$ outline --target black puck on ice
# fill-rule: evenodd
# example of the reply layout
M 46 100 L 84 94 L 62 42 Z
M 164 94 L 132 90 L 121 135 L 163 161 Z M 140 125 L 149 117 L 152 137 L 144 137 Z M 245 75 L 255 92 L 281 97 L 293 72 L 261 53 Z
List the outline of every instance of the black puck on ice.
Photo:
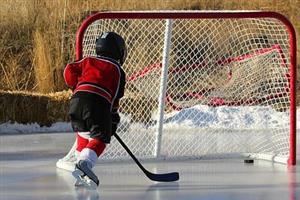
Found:
M 252 159 L 246 159 L 245 158 L 244 163 L 251 164 L 249 163 L 254 163 L 254 160 Z

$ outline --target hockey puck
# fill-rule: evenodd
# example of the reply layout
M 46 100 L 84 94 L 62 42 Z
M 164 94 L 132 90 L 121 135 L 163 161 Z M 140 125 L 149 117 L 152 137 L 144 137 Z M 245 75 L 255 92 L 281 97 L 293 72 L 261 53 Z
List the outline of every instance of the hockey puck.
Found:
M 245 158 L 244 163 L 251 164 L 249 163 L 254 163 L 254 160 L 252 159 L 246 159 Z

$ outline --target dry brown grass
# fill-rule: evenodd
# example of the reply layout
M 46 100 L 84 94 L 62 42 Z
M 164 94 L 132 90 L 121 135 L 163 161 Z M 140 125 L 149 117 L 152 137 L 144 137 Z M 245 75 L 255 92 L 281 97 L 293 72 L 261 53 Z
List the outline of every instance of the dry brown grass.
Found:
M 249 10 L 270 10 L 279 12 L 287 16 L 293 23 L 298 31 L 300 28 L 300 0 L 284 0 L 274 1 L 252 0 L 253 1 L 239 0 L 224 1 L 218 0 L 150 0 L 146 1 L 130 0 L 88 0 L 84 1 L 78 0 L 19 0 L 16 4 L 16 0 L 1 0 L 0 25 L 0 55 L 5 55 L 0 58 L 1 69 L 0 67 L 1 82 L 0 89 L 9 90 L 21 89 L 24 90 L 44 92 L 59 91 L 66 89 L 62 79 L 62 72 L 66 63 L 74 59 L 74 52 L 75 32 L 81 22 L 86 15 L 93 11 L 104 10 L 175 10 L 196 10 L 234 10 L 238 9 Z M 15 73 L 23 70 L 24 68 L 26 72 L 25 77 L 15 76 Z M 22 62 L 17 62 L 12 58 L 22 58 Z M 16 69 L 7 69 L 14 65 Z M 12 84 L 8 80 L 17 82 Z
M 52 65 L 52 61 L 50 55 L 50 49 L 48 43 L 43 36 L 40 31 L 36 31 L 34 35 L 34 56 L 33 61 L 34 71 L 37 89 L 40 92 L 45 93 L 54 92 L 50 90 L 54 89 L 54 85 L 52 77 L 52 71 L 51 67 Z
M 58 0 L 1 0 L 0 5 L 0 89 L 7 91 L 12 90 L 22 90 L 45 93 L 61 91 L 66 89 L 62 75 L 63 69 L 66 63 L 74 60 L 74 53 L 75 33 L 83 18 L 93 11 L 106 10 L 209 10 L 266 10 L 279 12 L 288 17 L 292 22 L 297 31 L 298 43 L 298 63 L 300 63 L 300 0 L 280 0 L 276 1 L 256 0 L 232 0 L 228 1 L 218 0 L 150 0 L 146 1 L 134 0 Z M 60 93 L 51 93 L 51 95 L 31 94 L 24 92 L 6 92 L 2 91 L 0 94 L 1 111 L 0 122 L 14 119 L 20 122 L 29 122 L 38 121 L 42 124 L 48 124 L 54 120 L 60 119 L 65 120 L 67 101 L 68 98 Z M 42 112 L 45 107 L 47 111 L 45 115 L 48 119 L 40 117 L 40 113 L 34 112 Z M 125 108 L 127 112 L 132 112 L 131 108 Z M 298 70 L 298 76 L 300 79 L 300 70 Z M 137 115 L 137 119 L 141 118 Z
M 4 62 L 0 63 L 0 72 L 1 79 L 2 89 L 19 90 L 25 90 L 29 89 L 32 84 L 32 75 L 33 73 L 32 66 L 23 66 L 23 61 L 25 57 L 25 53 L 20 53 L 14 56 L 8 56 L 4 59 L 2 60 L 6 60 Z

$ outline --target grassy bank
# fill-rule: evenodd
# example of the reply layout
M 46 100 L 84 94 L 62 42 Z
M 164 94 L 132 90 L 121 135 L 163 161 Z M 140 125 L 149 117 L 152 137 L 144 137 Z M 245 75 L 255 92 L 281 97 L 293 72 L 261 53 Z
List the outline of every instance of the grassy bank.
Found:
M 212 0 L 172 0 L 167 1 L 159 0 L 140 1 L 136 0 L 105 0 L 101 1 L 95 0 L 88 0 L 84 1 L 78 0 L 20 0 L 16 2 L 15 0 L 1 0 L 0 25 L 0 89 L 5 90 L 22 90 L 39 92 L 44 93 L 62 91 L 65 87 L 62 76 L 63 68 L 67 62 L 74 60 L 74 51 L 75 33 L 78 27 L 84 18 L 93 11 L 98 10 L 206 10 L 268 10 L 280 12 L 289 18 L 293 23 L 297 31 L 298 39 L 300 30 L 300 0 L 286 0 L 272 1 L 254 0 L 250 1 L 234 0 L 230 1 Z M 297 62 L 300 63 L 299 57 Z

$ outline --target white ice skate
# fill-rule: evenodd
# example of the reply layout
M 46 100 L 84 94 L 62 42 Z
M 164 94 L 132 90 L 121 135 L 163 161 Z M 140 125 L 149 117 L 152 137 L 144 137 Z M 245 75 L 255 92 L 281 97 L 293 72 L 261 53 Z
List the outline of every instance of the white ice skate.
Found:
M 99 184 L 99 182 L 98 178 L 91 169 L 91 167 L 89 167 L 89 165 L 88 161 L 82 160 L 81 160 L 76 164 L 75 171 L 71 173 L 76 179 L 75 186 L 78 187 L 85 187 L 91 189 L 96 189 Z

